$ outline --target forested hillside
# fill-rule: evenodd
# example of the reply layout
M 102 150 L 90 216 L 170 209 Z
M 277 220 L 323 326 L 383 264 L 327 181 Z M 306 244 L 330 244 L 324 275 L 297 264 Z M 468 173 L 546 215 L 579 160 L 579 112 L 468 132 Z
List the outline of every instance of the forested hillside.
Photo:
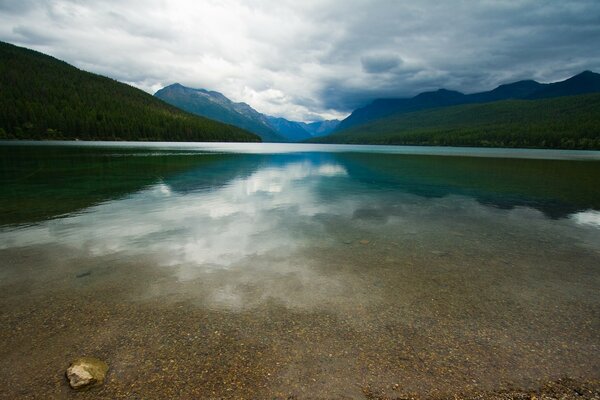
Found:
M 535 100 L 508 100 L 489 103 L 452 106 L 395 115 L 311 141 L 325 143 L 382 144 L 509 147 L 581 149 L 593 149 L 600 150 L 600 94 L 581 95 Z
M 70 139 L 93 140 L 144 140 L 185 141 L 261 141 L 258 137 L 242 129 L 184 112 L 140 90 L 106 77 L 82 71 L 64 62 L 38 52 L 0 42 L 0 139 Z

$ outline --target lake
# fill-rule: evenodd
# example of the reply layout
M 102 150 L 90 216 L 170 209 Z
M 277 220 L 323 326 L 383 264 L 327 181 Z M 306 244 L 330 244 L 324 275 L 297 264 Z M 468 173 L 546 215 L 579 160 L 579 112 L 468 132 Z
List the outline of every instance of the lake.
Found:
M 600 378 L 600 152 L 383 146 L 267 144 L 0 142 L 0 355 L 0 398 L 391 398 L 479 393 L 515 387 L 529 389 L 564 376 L 585 381 Z M 84 395 L 72 393 L 63 377 L 70 360 L 83 355 L 99 357 L 111 365 L 106 385 Z

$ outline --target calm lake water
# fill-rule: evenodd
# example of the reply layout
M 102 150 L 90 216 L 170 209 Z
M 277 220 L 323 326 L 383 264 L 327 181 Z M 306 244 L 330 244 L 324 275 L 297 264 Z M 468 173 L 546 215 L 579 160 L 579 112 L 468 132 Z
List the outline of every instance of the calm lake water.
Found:
M 0 143 L 0 339 L 0 397 L 5 398 L 75 398 L 62 376 L 71 359 L 84 354 L 103 358 L 111 367 L 106 385 L 80 398 L 362 398 L 370 396 L 437 396 L 502 389 L 511 386 L 528 388 L 565 376 L 581 379 L 600 379 L 600 152 L 412 147 L 253 144 L 104 143 L 5 143 Z

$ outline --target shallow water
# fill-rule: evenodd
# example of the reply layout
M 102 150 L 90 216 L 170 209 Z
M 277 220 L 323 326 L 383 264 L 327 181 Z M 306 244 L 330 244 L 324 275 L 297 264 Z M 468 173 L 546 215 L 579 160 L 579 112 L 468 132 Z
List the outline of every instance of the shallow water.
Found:
M 341 397 L 358 398 L 372 394 L 394 397 L 410 393 L 426 396 L 499 389 L 511 385 L 527 387 L 562 376 L 599 379 L 600 339 L 600 152 L 406 147 L 302 145 L 74 143 L 0 144 L 0 290 L 0 357 L 9 366 L 0 372 L 3 397 L 72 396 L 61 375 L 72 357 L 94 354 L 111 364 L 108 382 L 92 396 L 107 398 L 132 397 Z

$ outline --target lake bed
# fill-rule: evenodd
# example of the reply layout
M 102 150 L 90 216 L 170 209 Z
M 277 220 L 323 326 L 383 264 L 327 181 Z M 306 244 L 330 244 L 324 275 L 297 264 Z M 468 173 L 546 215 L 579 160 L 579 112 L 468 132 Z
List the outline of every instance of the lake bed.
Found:
M 111 366 L 105 386 L 83 395 L 98 398 L 298 398 L 431 397 L 496 391 L 511 387 L 531 388 L 565 376 L 585 381 L 599 379 L 600 339 L 600 152 L 410 147 L 249 144 L 7 143 L 1 144 L 0 297 L 1 310 L 0 349 L 4 366 L 0 379 L 4 398 L 75 397 L 62 375 L 71 360 L 82 355 L 98 356 Z

